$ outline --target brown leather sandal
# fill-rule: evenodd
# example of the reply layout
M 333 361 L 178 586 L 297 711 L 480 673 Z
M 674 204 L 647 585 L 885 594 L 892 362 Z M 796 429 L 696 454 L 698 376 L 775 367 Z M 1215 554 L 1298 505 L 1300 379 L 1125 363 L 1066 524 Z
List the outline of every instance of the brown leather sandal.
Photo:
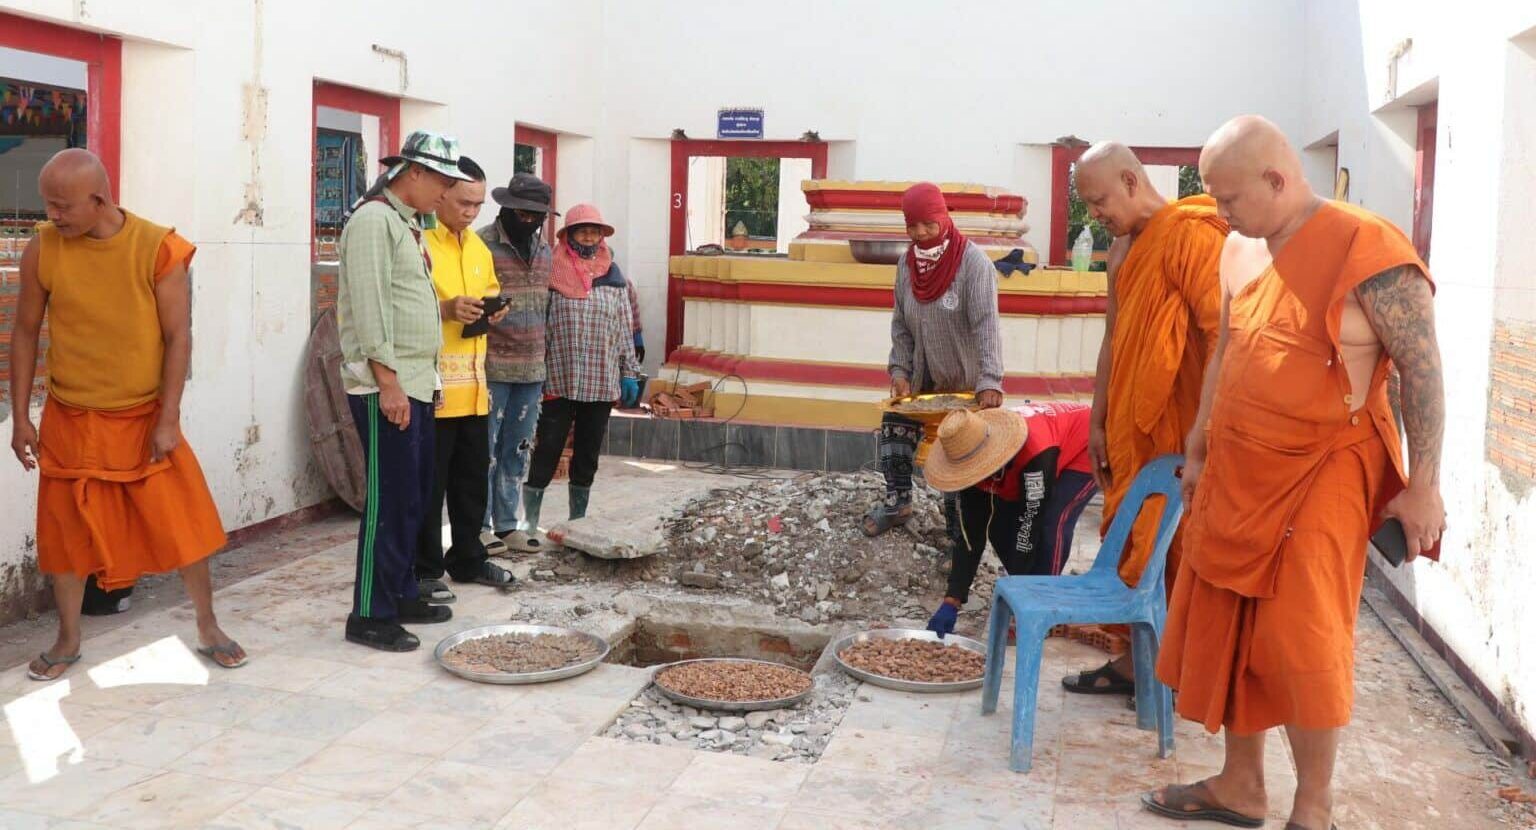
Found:
M 1190 785 L 1170 785 L 1159 791 L 1144 794 L 1141 799 L 1144 807 L 1155 814 L 1171 819 L 1190 821 L 1209 821 L 1244 828 L 1263 828 L 1265 817 L 1251 817 L 1226 808 L 1217 803 L 1203 781 Z M 1159 802 L 1156 797 L 1161 792 L 1164 801 Z

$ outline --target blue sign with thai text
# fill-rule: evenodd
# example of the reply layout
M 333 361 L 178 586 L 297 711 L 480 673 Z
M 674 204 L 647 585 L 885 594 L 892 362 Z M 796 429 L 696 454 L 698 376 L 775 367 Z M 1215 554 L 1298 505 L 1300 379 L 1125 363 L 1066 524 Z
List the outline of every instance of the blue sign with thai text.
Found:
M 760 109 L 720 109 L 718 113 L 717 138 L 724 139 L 762 139 L 764 135 L 764 111 Z

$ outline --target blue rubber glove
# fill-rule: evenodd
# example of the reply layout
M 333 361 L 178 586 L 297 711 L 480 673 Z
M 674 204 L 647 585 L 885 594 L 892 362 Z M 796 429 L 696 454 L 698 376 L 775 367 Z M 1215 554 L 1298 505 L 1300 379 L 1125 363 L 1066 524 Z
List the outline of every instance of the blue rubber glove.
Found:
M 646 351 L 642 332 L 636 332 L 633 336 L 633 345 L 637 360 L 643 363 L 645 358 Z
M 947 601 L 942 603 L 930 619 L 927 625 L 927 630 L 935 632 L 941 639 L 947 635 L 953 633 L 957 619 L 959 608 Z
M 626 409 L 638 406 L 641 393 L 639 382 L 637 378 L 625 377 L 621 379 L 621 390 L 620 407 Z

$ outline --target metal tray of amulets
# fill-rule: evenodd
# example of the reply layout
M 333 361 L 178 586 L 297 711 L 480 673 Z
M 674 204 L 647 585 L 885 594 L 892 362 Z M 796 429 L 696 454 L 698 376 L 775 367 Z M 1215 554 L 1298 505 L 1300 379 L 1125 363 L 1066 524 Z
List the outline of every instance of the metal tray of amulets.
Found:
M 727 701 L 693 697 L 671 689 L 656 679 L 663 673 L 673 667 L 694 663 L 756 663 L 794 670 L 794 667 L 768 661 L 745 658 L 702 658 L 672 662 L 658 667 L 652 682 L 658 693 L 679 704 L 705 710 L 731 712 L 745 712 L 778 709 L 792 706 L 806 699 L 814 688 L 814 683 L 808 684 L 806 690 L 795 695 L 774 699 L 743 701 Z
M 609 654 L 610 646 L 603 638 L 570 628 L 532 624 L 505 623 L 481 626 L 465 630 L 446 637 L 435 648 L 434 657 L 440 666 L 451 673 L 475 682 L 505 685 L 535 684 L 571 678 L 588 672 L 597 667 Z M 599 647 L 597 656 L 584 661 L 553 669 L 531 672 L 478 672 L 450 666 L 443 657 L 453 648 L 469 640 L 504 634 L 517 634 L 536 635 L 543 634 L 575 636 L 586 640 Z
M 831 647 L 838 666 L 846 673 L 864 682 L 898 691 L 918 693 L 943 693 L 972 690 L 982 686 L 983 677 L 979 676 L 973 680 L 942 682 L 912 681 L 876 674 L 853 666 L 845 662 L 841 656 L 842 651 L 857 643 L 878 639 L 890 640 L 913 639 L 957 646 L 985 656 L 987 652 L 987 645 L 974 639 L 954 634 L 950 634 L 941 639 L 934 632 L 921 629 L 877 629 L 844 637 L 836 642 Z

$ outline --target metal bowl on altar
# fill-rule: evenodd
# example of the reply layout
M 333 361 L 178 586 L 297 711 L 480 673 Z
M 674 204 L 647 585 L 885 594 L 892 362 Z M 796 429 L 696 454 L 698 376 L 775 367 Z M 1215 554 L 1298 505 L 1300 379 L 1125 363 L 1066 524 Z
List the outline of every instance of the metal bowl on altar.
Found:
M 848 241 L 851 254 L 857 262 L 867 264 L 895 265 L 911 243 L 908 239 L 852 239 Z
M 659 681 L 660 675 L 670 668 L 692 663 L 730 663 L 741 664 L 754 663 L 799 671 L 810 679 L 809 674 L 790 666 L 768 661 L 745 658 L 700 658 L 673 662 L 659 667 L 652 679 L 652 683 L 660 694 L 677 703 L 699 709 L 728 712 L 746 712 L 778 709 L 792 706 L 806 699 L 814 689 L 814 683 L 807 684 L 806 690 L 795 695 L 780 698 L 748 701 L 728 701 L 694 697 L 671 689 Z
M 963 681 L 933 682 L 904 680 L 877 674 L 852 666 L 843 660 L 841 654 L 847 648 L 858 643 L 874 640 L 918 640 L 956 646 L 986 656 L 988 646 L 974 639 L 950 633 L 941 639 L 932 631 L 917 629 L 879 629 L 844 637 L 833 644 L 832 651 L 838 665 L 844 672 L 864 682 L 898 691 L 920 693 L 943 693 L 972 690 L 982 686 L 983 677 Z
M 507 623 L 481 626 L 465 630 L 444 638 L 435 648 L 434 656 L 439 665 L 450 673 L 475 682 L 505 685 L 535 684 L 571 678 L 588 672 L 597 667 L 609 654 L 610 646 L 603 638 L 573 629 L 555 626 Z M 446 654 L 456 646 L 471 640 L 504 634 L 549 635 L 568 635 L 584 639 L 600 649 L 598 655 L 587 660 L 554 669 L 531 672 L 478 672 L 452 666 L 445 659 Z

